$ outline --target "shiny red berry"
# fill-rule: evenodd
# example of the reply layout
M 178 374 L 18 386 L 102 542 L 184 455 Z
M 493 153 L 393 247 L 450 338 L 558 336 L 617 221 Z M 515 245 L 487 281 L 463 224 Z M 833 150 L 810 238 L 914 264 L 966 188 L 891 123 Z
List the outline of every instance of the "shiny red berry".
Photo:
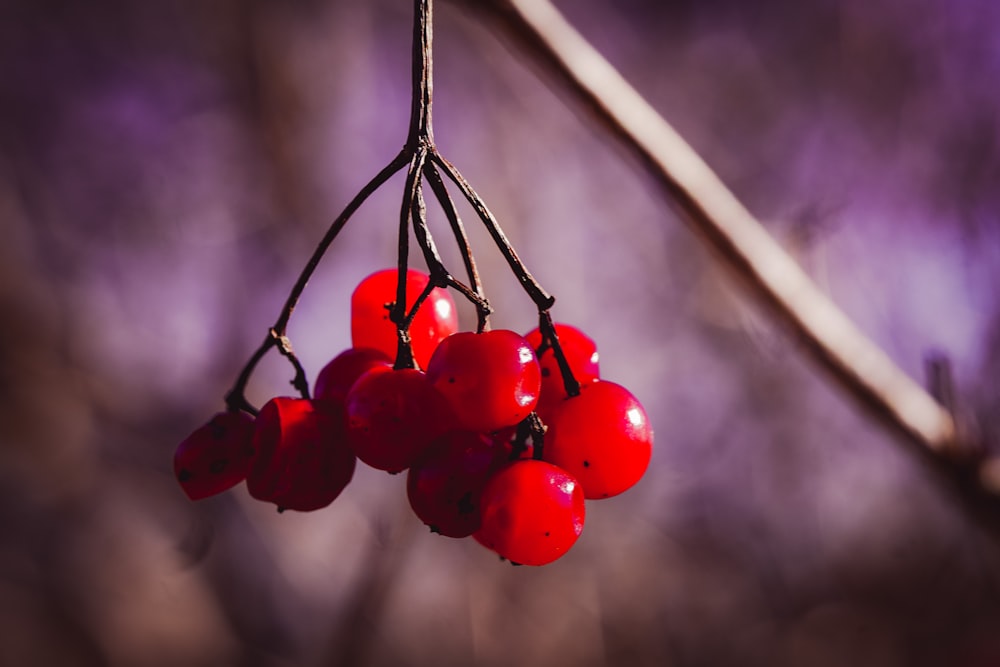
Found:
M 328 403 L 343 406 L 349 389 L 361 375 L 375 367 L 392 368 L 392 358 L 383 352 L 372 348 L 363 348 L 353 347 L 342 352 L 327 364 L 317 376 L 314 386 L 313 400 L 321 404 Z
M 561 348 L 575 380 L 582 385 L 599 380 L 599 356 L 595 342 L 579 329 L 568 324 L 556 323 L 554 327 Z M 552 408 L 567 396 L 561 371 L 552 347 L 546 345 L 538 356 L 542 377 L 541 393 L 536 410 L 544 422 Z M 543 339 L 540 329 L 536 328 L 524 337 L 536 352 L 543 347 Z
M 339 495 L 351 480 L 356 466 L 355 456 L 348 444 L 342 413 L 338 417 L 326 410 L 318 409 L 312 401 L 299 398 L 280 397 L 270 400 L 260 411 L 253 440 L 258 455 L 247 477 L 247 488 L 254 498 L 275 503 L 282 510 L 310 511 L 327 506 Z
M 514 461 L 496 473 L 485 486 L 481 498 L 482 525 L 474 535 L 477 541 L 510 561 L 525 565 L 543 565 L 558 559 L 572 547 L 583 530 L 585 515 L 584 495 L 576 479 L 568 472 L 550 463 L 531 459 Z
M 653 432 L 646 413 L 639 401 L 626 388 L 611 382 L 599 381 L 582 387 L 581 395 L 563 400 L 550 414 L 544 445 L 544 459 L 564 468 L 578 479 L 588 499 L 606 498 L 621 493 L 634 485 L 643 476 L 651 459 Z
M 217 414 L 206 424 L 199 428 L 179 444 L 175 452 L 173 463 L 175 475 L 183 490 L 191 500 L 202 499 L 222 492 L 234 486 L 245 479 L 254 453 L 251 440 L 254 429 L 254 419 L 244 412 L 222 412 Z
M 351 299 L 351 334 L 354 347 L 375 348 L 395 360 L 398 340 L 396 326 L 389 318 L 389 307 L 396 301 L 397 279 L 397 269 L 387 269 L 373 274 L 364 279 L 353 292 Z M 432 354 L 440 341 L 458 330 L 458 319 L 454 301 L 446 289 L 435 288 L 419 308 L 411 323 L 409 330 L 414 359 L 420 368 L 426 368 Z M 429 275 L 409 268 L 406 279 L 407 311 L 429 283 Z
M 363 375 L 354 383 L 347 395 L 346 408 L 349 440 L 358 458 L 372 467 L 394 473 L 407 469 L 420 457 L 431 443 L 453 427 L 454 421 L 446 402 L 431 385 L 423 372 L 416 369 L 393 370 L 389 368 L 376 367 Z
M 533 410 L 538 400 L 541 384 L 541 371 L 533 350 L 526 340 L 515 332 L 504 330 L 495 330 L 482 333 L 465 332 L 454 334 L 441 342 L 428 364 L 427 375 L 434 387 L 448 400 L 462 428 L 473 431 L 490 432 L 517 424 Z
M 506 463 L 508 452 L 490 436 L 468 431 L 452 431 L 433 443 L 426 454 L 409 469 L 407 483 L 408 500 L 415 514 L 433 531 L 446 536 L 458 538 L 470 535 L 480 527 L 480 497 L 484 486 L 493 473 Z

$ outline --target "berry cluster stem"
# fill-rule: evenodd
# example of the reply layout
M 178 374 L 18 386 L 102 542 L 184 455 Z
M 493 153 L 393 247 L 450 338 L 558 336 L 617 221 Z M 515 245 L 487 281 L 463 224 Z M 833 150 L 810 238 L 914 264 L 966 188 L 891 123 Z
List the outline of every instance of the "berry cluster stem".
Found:
M 245 396 L 246 387 L 259 361 L 274 346 L 289 360 L 296 372 L 292 384 L 305 399 L 310 395 L 305 372 L 293 351 L 286 332 L 290 318 L 306 286 L 329 247 L 360 206 L 393 175 L 406 167 L 406 178 L 400 212 L 397 252 L 398 279 L 395 302 L 390 305 L 390 319 L 397 326 L 398 342 L 395 369 L 416 367 L 408 330 L 418 308 L 436 287 L 455 289 L 477 309 L 477 332 L 487 331 L 492 308 L 485 295 L 465 228 L 441 172 L 457 187 L 482 223 L 525 291 L 537 307 L 547 342 L 555 351 L 568 390 L 572 396 L 579 390 L 563 355 L 548 312 L 556 300 L 544 290 L 525 267 L 494 216 L 483 200 L 455 167 L 439 153 L 434 143 L 432 121 L 433 75 L 433 0 L 414 0 L 411 113 L 406 142 L 400 153 L 358 192 L 325 233 L 299 276 L 267 337 L 248 360 L 225 399 L 229 409 L 257 413 Z M 427 209 L 422 186 L 425 178 L 449 225 L 460 253 L 468 279 L 468 285 L 457 279 L 444 265 L 427 222 Z M 427 287 L 407 311 L 406 277 L 409 261 L 411 228 L 432 277 Z

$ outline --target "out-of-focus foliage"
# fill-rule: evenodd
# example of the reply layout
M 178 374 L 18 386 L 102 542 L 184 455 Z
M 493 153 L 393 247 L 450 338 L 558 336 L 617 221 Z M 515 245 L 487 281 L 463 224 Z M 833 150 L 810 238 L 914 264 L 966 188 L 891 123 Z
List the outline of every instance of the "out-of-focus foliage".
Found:
M 956 665 L 978 667 L 1000 659 L 997 545 L 963 518 L 911 457 L 801 360 L 792 341 L 743 299 L 650 183 L 483 25 L 446 2 L 436 8 L 435 120 L 438 143 L 488 201 L 534 275 L 559 299 L 553 315 L 587 330 L 600 346 L 603 375 L 630 387 L 646 404 L 658 436 L 653 465 L 644 482 L 620 498 L 589 505 L 585 533 L 570 555 L 548 568 L 511 568 L 475 544 L 427 534 L 405 505 L 404 479 L 362 469 L 335 505 L 313 514 L 277 514 L 239 489 L 195 505 L 187 501 L 171 476 L 170 459 L 177 442 L 217 410 L 238 369 L 263 337 L 313 245 L 354 192 L 399 151 L 409 112 L 409 4 L 403 0 L 262 2 L 6 1 L 0 8 L 0 561 L 0 665 Z M 1000 415 L 1000 95 L 1000 7 L 988 0 L 941 2 L 834 0 L 760 3 L 566 0 L 559 6 L 696 147 L 853 319 L 914 377 L 931 348 L 951 356 L 967 410 Z M 360 277 L 392 263 L 402 182 L 396 178 L 364 207 L 338 240 L 308 290 L 288 332 L 311 375 L 348 344 L 347 297 Z M 474 243 L 499 327 L 533 328 L 532 306 L 480 231 Z M 254 382 L 253 401 L 289 391 L 290 367 L 270 358 Z

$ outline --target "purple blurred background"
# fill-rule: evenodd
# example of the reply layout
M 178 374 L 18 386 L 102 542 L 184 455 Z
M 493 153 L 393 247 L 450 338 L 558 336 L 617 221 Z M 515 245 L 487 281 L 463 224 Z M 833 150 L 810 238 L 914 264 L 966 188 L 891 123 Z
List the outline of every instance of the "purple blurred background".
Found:
M 347 201 L 403 144 L 409 110 L 410 3 L 404 0 L 256 2 L 5 1 L 0 7 L 0 493 L 0 665 L 1000 665 L 1000 562 L 996 541 L 976 530 L 904 449 L 828 382 L 739 290 L 677 217 L 653 183 L 483 22 L 451 2 L 438 3 L 435 30 L 435 128 L 439 146 L 489 203 L 529 268 L 558 302 L 552 314 L 587 330 L 600 346 L 603 376 L 631 388 L 649 410 L 658 437 L 652 467 L 642 483 L 622 497 L 588 505 L 587 530 L 570 554 L 547 568 L 511 568 L 476 544 L 429 535 L 405 504 L 405 479 L 361 468 L 345 494 L 322 512 L 277 514 L 239 489 L 193 505 L 183 496 L 169 468 L 175 444 L 216 411 L 241 366 L 265 334 L 313 246 Z M 964 407 L 995 434 L 1000 393 L 1000 6 L 990 0 L 952 2 L 564 0 L 557 5 L 694 146 L 843 309 L 909 373 L 921 381 L 927 352 L 941 350 L 952 360 Z M 366 204 L 331 249 L 292 320 L 289 334 L 310 375 L 349 344 L 348 294 L 363 275 L 392 264 L 402 180 L 397 177 Z M 534 308 L 479 229 L 473 243 L 499 328 L 533 328 Z M 271 355 L 254 378 L 251 401 L 289 392 L 289 365 Z

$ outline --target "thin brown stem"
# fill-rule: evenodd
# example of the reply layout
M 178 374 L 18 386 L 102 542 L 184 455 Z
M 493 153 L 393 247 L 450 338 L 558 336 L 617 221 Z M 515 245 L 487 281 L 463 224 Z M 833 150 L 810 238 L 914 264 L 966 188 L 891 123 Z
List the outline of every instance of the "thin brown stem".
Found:
M 414 0 L 414 14 L 412 56 L 412 94 L 410 128 L 407 143 L 408 148 L 412 151 L 420 144 L 433 145 L 432 115 L 432 94 L 433 90 L 432 49 L 433 34 L 432 27 L 432 0 Z

